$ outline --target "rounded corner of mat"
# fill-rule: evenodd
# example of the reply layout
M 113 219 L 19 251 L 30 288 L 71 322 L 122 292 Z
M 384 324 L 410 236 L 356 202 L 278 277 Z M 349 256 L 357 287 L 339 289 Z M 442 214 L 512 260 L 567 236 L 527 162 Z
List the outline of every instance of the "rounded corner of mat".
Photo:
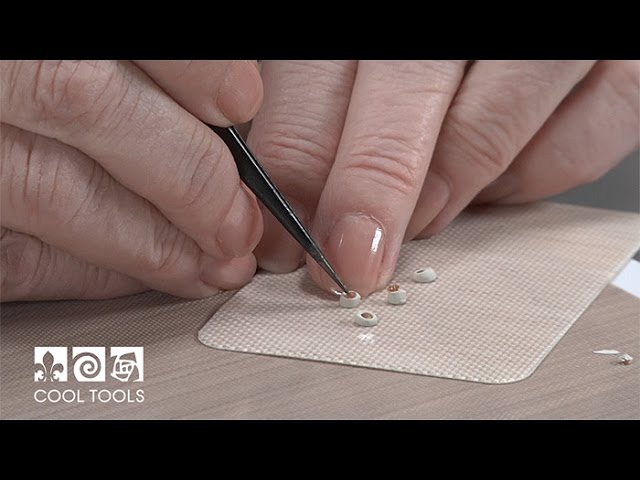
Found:
M 487 383 L 494 385 L 506 385 L 518 383 L 526 380 L 530 378 L 534 374 L 537 369 L 538 365 L 534 366 L 534 367 L 516 375 L 509 377 L 497 379 L 493 379 L 490 381 L 482 382 Z

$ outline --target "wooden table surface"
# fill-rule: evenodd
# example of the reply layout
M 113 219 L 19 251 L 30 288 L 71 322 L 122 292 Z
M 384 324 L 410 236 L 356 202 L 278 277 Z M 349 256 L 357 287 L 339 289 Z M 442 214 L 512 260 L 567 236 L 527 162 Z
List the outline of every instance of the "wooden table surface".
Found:
M 532 376 L 520 382 L 506 385 L 489 385 L 315 362 L 220 351 L 208 348 L 197 342 L 197 332 L 224 298 L 186 301 L 153 292 L 127 298 L 97 302 L 55 302 L 3 304 L 0 328 L 0 418 L 7 418 L 327 418 L 364 419 L 368 418 L 483 419 L 557 418 L 640 419 L 640 299 L 609 285 L 571 329 Z M 127 386 L 144 388 L 144 403 L 36 403 L 33 392 L 44 384 L 34 382 L 33 347 L 37 346 L 141 345 L 145 346 L 145 380 L 141 383 Z M 611 348 L 627 352 L 637 359 L 631 366 L 616 365 L 615 357 L 592 354 L 593 349 Z M 63 388 L 87 390 L 91 384 L 68 382 Z M 111 379 L 100 388 L 122 388 L 123 384 Z

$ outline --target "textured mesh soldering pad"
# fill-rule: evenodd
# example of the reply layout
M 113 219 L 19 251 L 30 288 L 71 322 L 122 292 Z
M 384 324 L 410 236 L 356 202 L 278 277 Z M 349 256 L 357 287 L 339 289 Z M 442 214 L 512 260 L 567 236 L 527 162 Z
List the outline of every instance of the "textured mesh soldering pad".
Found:
M 407 244 L 403 248 L 394 279 L 408 291 L 408 303 L 399 307 L 386 304 L 384 292 L 372 295 L 360 306 L 377 313 L 380 324 L 371 328 L 355 326 L 352 320 L 353 310 L 339 308 L 335 297 L 323 293 L 312 283 L 304 269 L 285 275 L 261 274 L 223 306 L 200 331 L 199 338 L 206 345 L 220 349 L 290 357 L 488 383 L 510 383 L 529 376 L 640 244 L 639 215 L 544 203 L 526 207 L 507 207 L 488 210 L 477 209 L 464 214 L 443 233 L 434 238 Z M 411 281 L 411 272 L 422 266 L 432 266 L 439 275 L 433 284 L 418 284 Z

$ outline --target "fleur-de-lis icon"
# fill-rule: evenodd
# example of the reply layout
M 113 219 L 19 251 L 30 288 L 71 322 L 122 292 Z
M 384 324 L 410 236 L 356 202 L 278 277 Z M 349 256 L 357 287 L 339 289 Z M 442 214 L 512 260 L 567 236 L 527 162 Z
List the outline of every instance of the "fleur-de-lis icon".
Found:
M 41 363 L 36 363 L 35 380 L 38 381 L 60 381 L 60 376 L 64 370 L 64 366 L 60 363 L 54 363 L 54 357 L 48 350 L 44 355 Z

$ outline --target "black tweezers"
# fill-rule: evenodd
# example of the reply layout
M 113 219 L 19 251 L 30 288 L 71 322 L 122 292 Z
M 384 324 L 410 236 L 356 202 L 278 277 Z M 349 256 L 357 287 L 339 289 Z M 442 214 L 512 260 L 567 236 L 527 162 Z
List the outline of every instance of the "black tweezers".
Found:
M 226 144 L 233 156 L 241 179 L 247 186 L 312 258 L 316 261 L 340 288 L 346 293 L 348 289 L 339 277 L 307 230 L 302 224 L 288 203 L 255 157 L 251 152 L 238 132 L 233 126 L 227 128 L 208 125 Z

